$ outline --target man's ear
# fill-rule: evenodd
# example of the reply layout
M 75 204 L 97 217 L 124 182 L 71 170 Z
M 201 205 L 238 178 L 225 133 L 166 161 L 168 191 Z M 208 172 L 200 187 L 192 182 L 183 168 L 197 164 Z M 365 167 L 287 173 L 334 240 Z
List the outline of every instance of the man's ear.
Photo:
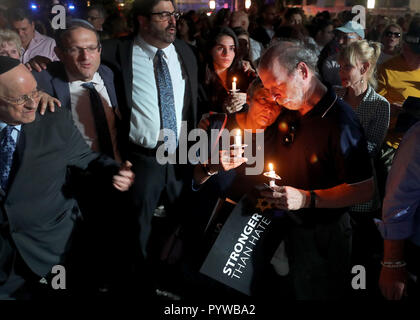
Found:
M 308 78 L 309 74 L 308 70 L 308 66 L 303 62 L 302 61 L 298 63 L 297 68 L 298 72 L 302 75 L 302 79 L 305 80 Z

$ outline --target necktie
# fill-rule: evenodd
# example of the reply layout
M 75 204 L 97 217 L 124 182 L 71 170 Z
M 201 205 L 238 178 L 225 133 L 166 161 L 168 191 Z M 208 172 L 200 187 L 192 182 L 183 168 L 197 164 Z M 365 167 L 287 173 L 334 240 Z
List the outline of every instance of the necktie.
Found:
M 169 141 L 168 145 L 168 149 L 174 153 L 178 144 L 177 131 L 177 126 L 175 109 L 174 96 L 171 78 L 168 67 L 163 57 L 163 51 L 160 49 L 158 49 L 156 54 L 157 58 L 156 65 L 156 78 L 159 96 L 160 113 L 161 113 L 162 128 L 171 130 L 175 134 L 176 140 L 174 141 Z M 167 138 L 165 136 L 165 141 Z
M 93 113 L 96 130 L 100 149 L 101 152 L 113 158 L 114 158 L 114 154 L 113 149 L 112 142 L 104 109 L 101 98 L 100 97 L 92 82 L 88 82 L 81 85 L 85 88 L 89 90 L 92 111 Z
M 16 147 L 16 143 L 11 134 L 14 128 L 15 127 L 7 125 L 3 130 L 3 135 L 0 142 L 0 185 L 2 189 L 6 191 L 8 184 L 8 180 L 13 160 L 13 154 Z

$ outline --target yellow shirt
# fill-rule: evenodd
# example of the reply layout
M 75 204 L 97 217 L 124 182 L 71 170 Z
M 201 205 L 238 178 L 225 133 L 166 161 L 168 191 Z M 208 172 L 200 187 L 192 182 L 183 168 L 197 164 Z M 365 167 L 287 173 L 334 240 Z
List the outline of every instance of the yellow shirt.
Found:
M 378 74 L 378 87 L 377 92 L 388 100 L 392 104 L 402 104 L 408 96 L 420 97 L 420 69 L 412 71 L 409 70 L 402 55 L 400 54 L 387 61 L 380 66 Z

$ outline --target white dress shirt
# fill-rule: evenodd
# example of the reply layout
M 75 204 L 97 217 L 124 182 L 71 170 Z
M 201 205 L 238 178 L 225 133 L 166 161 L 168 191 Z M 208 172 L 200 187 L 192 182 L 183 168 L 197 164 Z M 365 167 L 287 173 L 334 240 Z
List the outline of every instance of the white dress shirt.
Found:
M 160 111 L 155 73 L 154 62 L 155 56 L 158 48 L 146 43 L 139 35 L 134 42 L 132 56 L 133 84 L 133 89 L 132 93 L 133 105 L 131 112 L 130 130 L 129 137 L 130 141 L 145 148 L 154 148 L 157 144 L 161 127 Z M 181 61 L 173 44 L 162 50 L 164 53 L 164 58 L 168 66 L 173 88 L 178 138 L 180 133 L 182 117 L 182 112 L 184 104 L 184 99 L 186 76 L 183 70 Z
M 93 114 L 90 102 L 89 90 L 83 87 L 84 81 L 78 80 L 69 82 L 69 86 L 71 102 L 71 111 L 74 122 L 85 140 L 94 152 L 100 152 L 98 137 Z M 115 115 L 107 90 L 101 77 L 97 71 L 91 81 L 94 85 L 101 98 L 105 113 L 111 137 L 114 152 L 115 160 L 120 161 L 117 145 L 117 134 L 115 122 Z

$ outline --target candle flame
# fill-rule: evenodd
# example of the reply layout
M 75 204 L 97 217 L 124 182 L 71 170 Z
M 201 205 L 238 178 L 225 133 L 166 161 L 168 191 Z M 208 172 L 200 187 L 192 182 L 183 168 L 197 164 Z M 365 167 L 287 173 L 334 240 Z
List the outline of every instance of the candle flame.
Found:
M 241 130 L 239 129 L 236 130 L 236 135 L 239 136 L 241 135 Z
M 269 168 L 269 171 L 273 171 L 274 170 L 273 165 L 274 164 L 270 163 L 268 164 Z
M 237 78 L 235 77 L 233 77 L 233 82 L 236 82 L 237 80 Z

